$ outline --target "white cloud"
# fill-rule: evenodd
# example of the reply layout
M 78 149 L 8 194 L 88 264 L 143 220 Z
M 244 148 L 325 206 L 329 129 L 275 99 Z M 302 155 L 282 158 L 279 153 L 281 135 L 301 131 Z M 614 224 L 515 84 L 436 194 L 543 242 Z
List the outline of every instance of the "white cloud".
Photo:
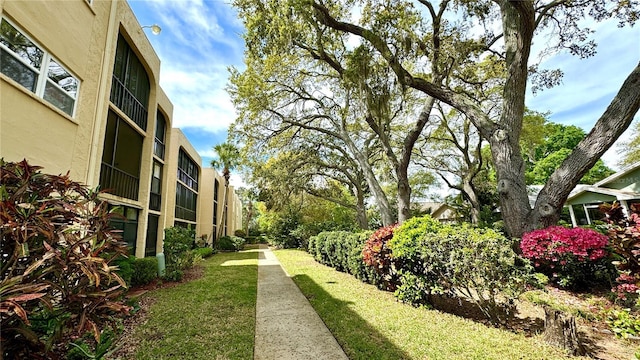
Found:
M 230 185 L 237 189 L 241 187 L 247 188 L 249 186 L 248 185 L 240 175 L 236 173 L 231 173 L 230 180 Z
M 161 35 L 150 39 L 161 61 L 160 84 L 174 105 L 173 126 L 183 128 L 197 128 L 210 133 L 220 133 L 226 131 L 236 116 L 233 105 L 225 89 L 229 75 L 227 69 L 229 65 L 242 66 L 243 50 L 243 42 L 239 35 L 243 26 L 237 18 L 235 10 L 227 3 L 198 0 L 153 0 L 145 2 L 144 13 L 146 17 L 152 17 L 163 29 Z
M 619 88 L 626 77 L 637 64 L 640 49 L 638 41 L 640 37 L 640 32 L 638 28 L 618 28 L 615 21 L 607 21 L 602 23 L 591 23 L 590 27 L 596 31 L 593 36 L 598 45 L 598 54 L 591 58 L 583 59 L 564 53 L 545 59 L 541 64 L 541 68 L 548 69 L 562 69 L 565 74 L 561 85 L 554 88 L 543 91 L 536 96 L 529 96 L 527 103 L 533 110 L 552 112 L 552 120 L 578 125 L 584 127 L 588 130 L 602 113 Z M 547 39 L 539 38 L 538 43 L 545 43 Z M 558 120 L 553 119 L 553 114 L 560 115 Z M 536 46 L 538 53 L 541 46 Z M 536 61 L 533 55 L 532 60 Z

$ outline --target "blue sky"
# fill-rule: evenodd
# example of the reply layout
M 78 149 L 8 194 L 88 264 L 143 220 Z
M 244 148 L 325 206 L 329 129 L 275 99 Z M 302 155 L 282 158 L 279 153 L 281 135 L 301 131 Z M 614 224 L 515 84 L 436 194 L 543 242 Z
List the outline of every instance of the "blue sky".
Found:
M 233 8 L 224 0 L 129 0 L 130 5 L 141 25 L 159 24 L 163 30 L 157 37 L 147 31 L 148 36 L 161 61 L 160 83 L 174 105 L 173 126 L 181 128 L 203 159 L 203 165 L 207 166 L 213 155 L 211 147 L 226 140 L 228 126 L 235 119 L 235 110 L 225 89 L 228 79 L 228 66 L 243 68 L 244 43 L 241 36 L 243 27 Z M 640 59 L 640 25 L 633 28 L 617 28 L 615 21 L 593 24 L 594 36 L 598 44 L 598 55 L 583 61 L 565 53 L 542 59 L 541 68 L 561 68 L 565 74 L 562 85 L 528 96 L 527 107 L 541 112 L 550 111 L 552 121 L 565 124 L 573 124 L 589 130 L 615 95 L 623 81 Z M 615 147 L 604 156 L 605 163 L 615 168 L 616 156 Z M 544 45 L 545 40 L 537 38 L 534 50 Z M 231 180 L 239 185 L 239 177 Z M 623 137 L 628 137 L 628 131 Z

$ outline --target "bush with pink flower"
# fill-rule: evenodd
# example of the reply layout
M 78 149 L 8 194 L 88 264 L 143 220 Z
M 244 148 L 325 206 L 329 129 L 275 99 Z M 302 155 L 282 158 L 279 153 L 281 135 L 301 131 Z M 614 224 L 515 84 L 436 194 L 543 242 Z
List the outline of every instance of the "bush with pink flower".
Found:
M 629 205 L 629 214 L 626 214 L 622 206 L 618 203 L 612 204 L 605 204 L 600 207 L 600 211 L 606 214 L 607 223 L 607 233 L 610 239 L 612 251 L 616 256 L 616 260 L 614 264 L 619 271 L 619 275 L 616 279 L 616 285 L 611 289 L 617 296 L 617 301 L 625 306 L 632 307 L 640 310 L 640 203 L 632 204 Z
M 575 289 L 610 282 L 615 273 L 614 267 L 610 264 L 608 246 L 608 237 L 594 230 L 585 228 L 567 228 L 560 226 L 552 226 L 544 229 L 535 230 L 524 235 L 520 244 L 521 249 L 524 257 L 530 259 L 535 267 L 540 271 L 550 276 L 552 280 L 561 286 Z

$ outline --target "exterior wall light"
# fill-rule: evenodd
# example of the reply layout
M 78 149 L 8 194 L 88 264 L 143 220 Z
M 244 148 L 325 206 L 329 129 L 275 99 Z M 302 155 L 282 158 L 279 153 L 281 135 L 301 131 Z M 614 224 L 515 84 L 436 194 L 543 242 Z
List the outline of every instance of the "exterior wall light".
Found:
M 143 26 L 140 28 L 150 28 L 153 35 L 157 35 L 160 34 L 161 30 L 162 30 L 160 26 L 156 24 L 154 24 L 152 25 Z

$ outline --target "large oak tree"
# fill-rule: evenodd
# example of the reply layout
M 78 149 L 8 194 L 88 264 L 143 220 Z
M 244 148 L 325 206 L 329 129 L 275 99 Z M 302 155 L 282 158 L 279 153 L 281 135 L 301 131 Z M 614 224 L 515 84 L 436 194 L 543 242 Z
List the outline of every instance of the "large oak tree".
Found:
M 491 154 L 498 178 L 498 189 L 505 226 L 510 236 L 519 237 L 525 231 L 557 222 L 562 207 L 571 190 L 631 123 L 640 106 L 640 64 L 633 69 L 608 107 L 596 122 L 594 127 L 550 177 L 539 194 L 533 208 L 529 205 L 524 174 L 525 168 L 519 142 L 525 108 L 525 95 L 532 65 L 530 60 L 533 38 L 545 28 L 559 41 L 548 50 L 565 48 L 575 55 L 586 57 L 595 53 L 595 44 L 588 38 L 589 30 L 579 26 L 581 20 L 588 17 L 598 20 L 616 17 L 621 25 L 632 24 L 637 20 L 640 8 L 637 1 L 575 0 L 506 0 L 482 1 L 444 0 L 436 2 L 421 0 L 416 3 L 407 1 L 362 1 L 364 11 L 375 11 L 388 21 L 374 25 L 370 23 L 352 21 L 352 17 L 335 10 L 340 8 L 336 1 L 306 0 L 289 9 L 305 14 L 313 14 L 307 20 L 340 33 L 354 35 L 371 45 L 393 70 L 401 84 L 419 90 L 459 110 L 471 120 L 491 146 Z M 448 82 L 435 81 L 432 70 L 446 62 L 407 63 L 405 54 L 425 51 L 420 45 L 425 38 L 438 38 L 458 48 L 473 48 L 478 51 L 468 51 L 465 59 L 455 59 L 451 61 L 478 61 L 488 54 L 498 55 L 504 62 L 502 102 L 498 118 L 494 120 L 465 90 L 466 74 L 462 72 L 448 74 Z M 406 27 L 407 15 L 429 19 L 443 13 L 452 15 L 447 26 L 456 27 L 462 14 L 465 20 L 484 28 L 484 31 L 457 32 L 458 37 L 444 37 L 442 24 L 424 22 L 425 28 Z M 558 73 L 539 71 L 537 76 L 543 85 L 556 83 L 557 79 L 545 75 Z

